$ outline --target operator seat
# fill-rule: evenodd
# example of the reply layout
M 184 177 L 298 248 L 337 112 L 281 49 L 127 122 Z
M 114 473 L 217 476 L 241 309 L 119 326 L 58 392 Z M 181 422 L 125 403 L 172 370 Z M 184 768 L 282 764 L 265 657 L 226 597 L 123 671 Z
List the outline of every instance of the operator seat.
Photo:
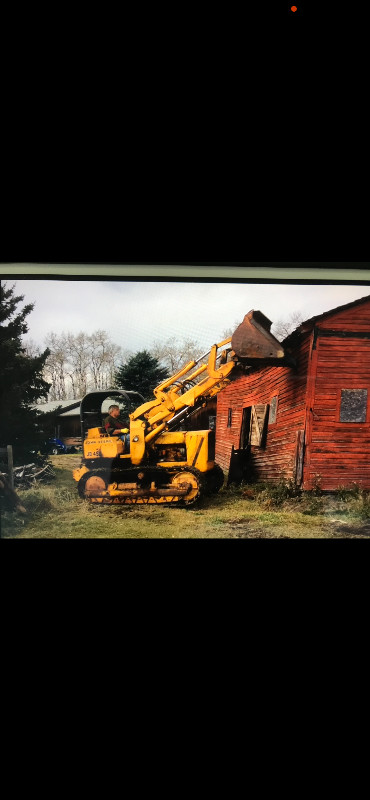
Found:
M 101 415 L 94 411 L 89 412 L 85 412 L 84 418 L 84 422 L 85 434 L 86 434 L 88 429 L 94 428 L 98 428 L 100 433 L 105 433 L 105 429 L 102 426 L 102 422 Z

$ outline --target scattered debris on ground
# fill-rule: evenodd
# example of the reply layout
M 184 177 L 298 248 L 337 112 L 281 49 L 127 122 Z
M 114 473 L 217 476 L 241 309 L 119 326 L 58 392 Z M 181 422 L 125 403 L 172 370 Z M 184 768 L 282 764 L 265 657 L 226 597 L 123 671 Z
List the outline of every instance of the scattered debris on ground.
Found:
M 19 488 L 27 488 L 39 482 L 47 482 L 55 477 L 55 472 L 51 464 L 47 463 L 42 466 L 38 465 L 35 462 L 14 468 L 13 472 L 14 478 L 14 485 Z

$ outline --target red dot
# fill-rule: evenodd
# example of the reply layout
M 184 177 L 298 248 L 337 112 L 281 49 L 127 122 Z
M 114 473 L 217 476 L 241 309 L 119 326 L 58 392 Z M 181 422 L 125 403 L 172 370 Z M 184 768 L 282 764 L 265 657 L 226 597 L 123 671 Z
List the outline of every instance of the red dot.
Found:
M 297 7 L 296 6 L 292 6 L 291 9 L 291 10 L 293 13 L 297 11 Z

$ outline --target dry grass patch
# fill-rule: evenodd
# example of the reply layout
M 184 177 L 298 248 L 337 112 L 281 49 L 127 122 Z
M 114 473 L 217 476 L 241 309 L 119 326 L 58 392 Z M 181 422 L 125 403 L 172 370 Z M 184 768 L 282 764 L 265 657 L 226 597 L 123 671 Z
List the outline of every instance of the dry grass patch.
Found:
M 131 506 L 103 506 L 93 505 L 79 498 L 72 472 L 80 464 L 81 456 L 75 454 L 50 457 L 57 476 L 52 483 L 33 487 L 18 493 L 27 510 L 25 517 L 12 512 L 2 512 L 2 537 L 7 538 L 51 538 L 198 539 L 355 538 L 368 538 L 370 534 L 369 494 L 358 492 L 347 495 L 343 491 L 340 497 L 296 493 L 288 487 L 256 486 L 224 489 L 217 495 L 204 499 L 197 505 L 188 509 L 153 505 Z

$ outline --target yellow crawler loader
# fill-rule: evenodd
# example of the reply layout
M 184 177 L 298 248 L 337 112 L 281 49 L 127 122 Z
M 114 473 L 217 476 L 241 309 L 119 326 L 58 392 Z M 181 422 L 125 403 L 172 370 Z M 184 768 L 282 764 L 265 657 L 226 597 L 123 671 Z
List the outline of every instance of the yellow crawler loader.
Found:
M 154 398 L 145 403 L 138 393 L 114 389 L 89 393 L 81 402 L 81 427 L 83 443 L 83 455 L 81 467 L 73 472 L 80 497 L 99 504 L 158 504 L 191 506 L 203 495 L 219 492 L 224 480 L 222 469 L 215 463 L 215 432 L 211 430 L 182 430 L 184 424 L 196 410 L 206 406 L 207 400 L 218 394 L 240 371 L 257 364 L 283 364 L 285 355 L 282 346 L 270 333 L 271 322 L 259 311 L 250 311 L 232 337 L 212 346 L 209 352 L 196 361 L 190 362 L 154 390 Z M 104 407 L 107 415 L 107 403 L 119 404 L 121 414 L 129 418 L 130 441 L 129 452 L 125 452 L 125 443 L 117 436 L 108 436 L 103 427 Z

